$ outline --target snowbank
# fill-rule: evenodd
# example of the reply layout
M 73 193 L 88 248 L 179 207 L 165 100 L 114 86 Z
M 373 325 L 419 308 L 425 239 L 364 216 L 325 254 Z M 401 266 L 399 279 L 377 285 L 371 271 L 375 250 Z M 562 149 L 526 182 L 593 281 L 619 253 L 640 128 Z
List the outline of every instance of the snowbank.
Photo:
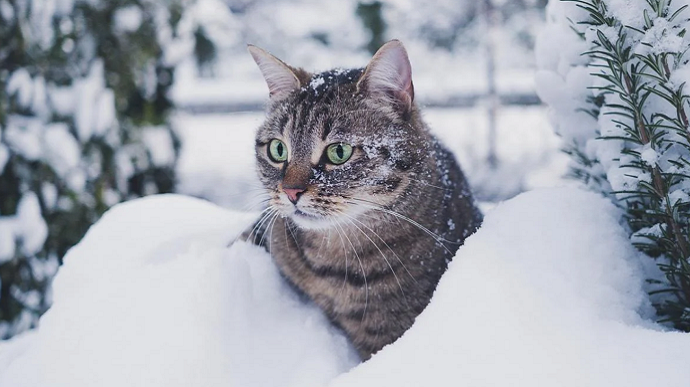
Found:
M 357 359 L 344 338 L 332 329 L 317 308 L 307 306 L 283 284 L 267 253 L 244 242 L 226 247 L 257 216 L 226 211 L 201 200 L 163 194 L 119 205 L 108 212 L 68 254 L 54 282 L 54 306 L 41 318 L 38 332 L 0 347 L 0 386 L 119 386 L 321 386 L 356 363 Z
M 488 214 L 482 227 L 458 253 L 440 284 L 430 306 L 419 317 L 413 328 L 396 343 L 334 382 L 331 386 L 362 386 L 362 381 L 379 386 L 607 386 L 687 386 L 690 375 L 687 360 L 690 355 L 690 334 L 662 331 L 639 317 L 638 311 L 646 312 L 648 307 L 636 258 L 638 253 L 633 249 L 618 224 L 616 211 L 609 202 L 592 194 L 572 189 L 552 189 L 525 193 L 499 206 Z
M 39 331 L 0 346 L 0 387 L 35 386 L 300 386 L 319 385 L 344 386 L 607 386 L 687 386 L 690 375 L 686 362 L 690 355 L 690 334 L 665 332 L 641 317 L 650 311 L 642 285 L 644 276 L 637 264 L 637 255 L 617 223 L 618 215 L 609 201 L 575 189 L 553 189 L 528 192 L 495 208 L 486 218 L 483 226 L 457 254 L 430 305 L 407 334 L 367 362 L 336 378 L 356 363 L 343 337 L 333 330 L 317 310 L 302 303 L 281 281 L 266 252 L 244 243 L 225 246 L 253 217 L 223 210 L 201 201 L 172 195 L 146 198 L 117 206 L 106 215 L 69 254 L 56 279 L 54 307 L 42 318 Z

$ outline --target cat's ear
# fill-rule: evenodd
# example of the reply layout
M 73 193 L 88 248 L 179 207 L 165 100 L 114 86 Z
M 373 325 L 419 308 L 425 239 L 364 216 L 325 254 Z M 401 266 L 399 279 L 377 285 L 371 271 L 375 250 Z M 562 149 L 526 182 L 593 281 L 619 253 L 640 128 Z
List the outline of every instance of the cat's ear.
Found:
M 358 83 L 358 88 L 372 95 L 379 96 L 389 99 L 398 104 L 406 110 L 410 109 L 414 98 L 414 89 L 411 76 L 411 65 L 406 51 L 400 40 L 391 40 L 383 45 L 376 53 L 370 62 L 367 66 L 363 75 Z
M 257 64 L 264 77 L 269 89 L 269 94 L 272 99 L 281 99 L 293 91 L 301 87 L 300 78 L 306 77 L 306 71 L 299 69 L 294 69 L 276 57 L 262 49 L 249 43 L 247 46 L 249 52 Z

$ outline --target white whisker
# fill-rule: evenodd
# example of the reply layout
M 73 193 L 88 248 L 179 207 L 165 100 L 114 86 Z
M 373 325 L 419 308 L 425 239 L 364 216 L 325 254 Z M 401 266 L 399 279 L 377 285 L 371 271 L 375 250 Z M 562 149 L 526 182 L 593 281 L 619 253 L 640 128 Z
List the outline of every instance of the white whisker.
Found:
M 340 211 L 341 214 L 360 224 L 363 228 L 364 227 L 370 231 L 390 250 L 406 272 L 407 272 L 411 279 L 415 282 L 417 282 L 416 278 L 411 274 L 407 268 L 404 263 L 398 255 L 383 238 L 382 238 L 371 228 L 364 223 L 360 221 L 354 217 L 344 212 Z
M 386 213 L 403 220 L 416 227 L 430 236 L 444 248 L 450 255 L 454 254 L 442 243 L 444 242 L 452 244 L 459 244 L 459 243 L 447 240 L 434 233 L 419 223 L 405 216 L 394 211 L 388 209 L 373 202 L 357 198 L 352 197 L 351 200 L 354 200 L 354 202 L 347 202 L 350 204 L 361 205 L 368 208 Z
M 353 226 L 369 240 L 379 252 L 395 278 L 405 302 L 407 305 L 407 300 L 402 284 L 399 279 L 395 271 L 392 266 L 383 252 L 373 240 L 360 228 L 356 224 L 350 220 L 349 223 Z
M 369 290 L 368 283 L 366 277 L 366 273 L 363 266 L 361 259 L 358 254 L 354 245 L 343 228 L 336 223 L 334 223 L 336 227 L 340 227 L 343 235 L 348 241 L 352 247 L 356 258 L 357 258 L 364 279 L 365 287 L 365 305 L 364 310 L 362 316 L 362 321 L 364 320 L 366 313 L 368 304 L 369 296 Z

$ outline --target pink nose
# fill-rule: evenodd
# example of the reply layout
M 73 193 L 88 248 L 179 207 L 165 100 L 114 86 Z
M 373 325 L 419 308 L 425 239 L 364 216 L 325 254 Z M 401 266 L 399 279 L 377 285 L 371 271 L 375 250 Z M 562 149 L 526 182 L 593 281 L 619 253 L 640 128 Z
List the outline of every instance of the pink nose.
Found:
M 283 188 L 283 190 L 287 195 L 289 200 L 294 204 L 296 204 L 299 199 L 300 195 L 306 190 L 302 188 Z

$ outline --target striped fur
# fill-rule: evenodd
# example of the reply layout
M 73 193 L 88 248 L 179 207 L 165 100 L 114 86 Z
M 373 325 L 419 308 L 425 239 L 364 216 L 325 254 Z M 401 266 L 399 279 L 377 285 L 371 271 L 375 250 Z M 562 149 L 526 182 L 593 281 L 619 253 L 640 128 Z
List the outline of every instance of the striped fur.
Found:
M 259 176 L 268 195 L 268 210 L 244 237 L 267 247 L 287 281 L 322 308 L 331 321 L 343 330 L 364 359 L 400 337 L 411 325 L 428 303 L 440 278 L 458 247 L 481 224 L 482 215 L 475 206 L 466 180 L 454 157 L 429 132 L 423 121 L 410 93 L 391 93 L 393 99 L 403 94 L 406 103 L 398 104 L 371 91 L 364 69 L 335 70 L 313 75 L 283 64 L 286 71 L 298 72 L 299 86 L 287 94 L 282 89 L 280 98 L 272 97 L 266 120 L 258 130 L 256 151 Z M 325 158 L 325 147 L 335 143 L 347 143 L 355 147 L 351 159 L 343 164 L 334 165 Z M 275 163 L 268 155 L 267 146 L 273 138 L 285 142 L 288 154 L 287 162 Z M 288 198 L 282 187 L 289 181 L 291 187 L 303 184 L 306 190 L 294 205 Z M 411 82 L 400 84 L 411 90 Z

